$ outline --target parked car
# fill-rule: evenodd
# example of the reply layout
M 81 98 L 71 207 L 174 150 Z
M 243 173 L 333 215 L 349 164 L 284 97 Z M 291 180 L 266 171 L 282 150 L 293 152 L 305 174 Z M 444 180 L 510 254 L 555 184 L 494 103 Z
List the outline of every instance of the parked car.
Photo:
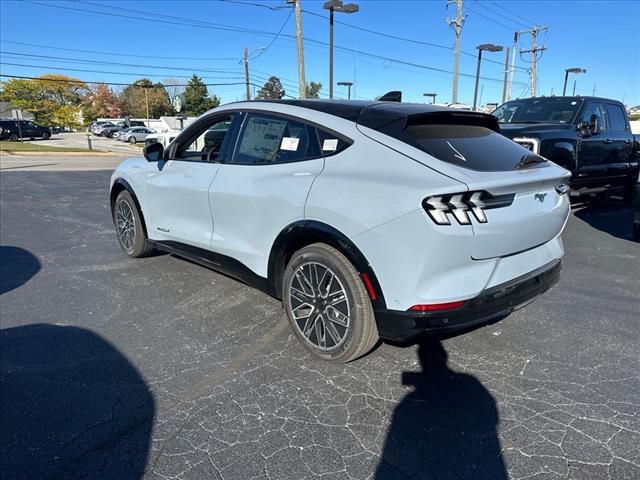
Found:
M 128 132 L 128 131 L 132 130 L 138 127 L 131 127 L 123 129 L 122 129 L 116 132 L 111 137 L 119 141 L 124 141 L 124 138 Z
M 281 299 L 294 334 L 311 353 L 325 360 L 347 362 L 367 353 L 381 337 L 401 341 L 426 333 L 455 331 L 499 318 L 532 301 L 558 281 L 563 253 L 561 234 L 569 213 L 569 172 L 500 135 L 497 119 L 491 115 L 432 106 L 382 102 L 292 100 L 233 103 L 211 110 L 183 130 L 166 149 L 158 142 L 146 146 L 143 157 L 124 160 L 111 177 L 110 203 L 120 247 L 130 257 L 143 257 L 155 249 L 171 252 L 223 272 Z
M 153 143 L 161 143 L 165 149 L 173 141 L 180 132 L 180 130 L 170 130 L 166 132 L 156 133 L 149 134 L 145 139 L 145 147 Z
M 53 133 L 49 127 L 43 126 L 29 120 L 20 120 L 9 119 L 5 120 L 0 120 L 0 140 L 18 141 L 20 138 L 27 139 L 41 138 L 45 140 L 49 139 Z
M 107 121 L 95 121 L 90 124 L 89 129 L 91 133 L 96 134 L 102 127 L 106 126 L 115 125 L 111 122 Z
M 134 144 L 140 141 L 144 141 L 149 134 L 154 133 L 154 131 L 148 128 L 144 127 L 135 127 L 125 130 L 120 137 L 121 140 Z
M 592 201 L 603 202 L 613 191 L 623 193 L 627 205 L 631 200 L 631 196 L 638 176 L 639 164 L 634 145 L 634 136 L 631 131 L 627 113 L 622 103 L 615 100 L 596 97 L 535 97 L 510 101 L 497 108 L 493 113 L 498 119 L 503 134 L 536 153 L 571 171 L 573 175 L 570 182 L 574 196 L 588 196 Z

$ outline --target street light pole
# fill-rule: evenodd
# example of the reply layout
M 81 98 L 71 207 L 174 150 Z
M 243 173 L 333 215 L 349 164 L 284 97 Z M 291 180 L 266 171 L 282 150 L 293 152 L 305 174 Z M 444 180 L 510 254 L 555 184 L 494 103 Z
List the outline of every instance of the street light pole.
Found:
M 343 82 L 338 82 L 337 85 L 342 86 L 347 86 L 348 88 L 348 98 L 350 101 L 351 97 L 351 87 L 353 84 L 353 82 L 345 81 L 341 81 Z
M 344 5 L 342 0 L 328 0 L 323 5 L 323 9 L 329 10 L 329 21 L 330 25 L 329 42 L 329 95 L 330 99 L 333 99 L 333 52 L 334 12 L 347 13 L 354 13 L 359 11 L 359 5 L 352 3 Z
M 565 69 L 565 75 L 564 79 L 563 94 L 561 95 L 565 96 L 569 72 L 570 73 L 578 74 L 582 73 L 586 73 L 586 69 L 580 68 L 569 68 Z M 574 91 L 574 95 L 575 97 L 575 93 Z
M 477 97 L 480 74 L 480 71 L 482 52 L 484 50 L 491 52 L 495 52 L 502 51 L 503 47 L 498 45 L 490 44 L 483 44 L 476 47 L 478 49 L 478 53 L 477 68 L 475 84 L 474 92 L 473 107 L 473 111 L 477 111 Z
M 427 97 L 431 97 L 432 99 L 431 105 L 432 104 L 434 104 L 436 99 L 437 93 L 423 93 L 423 96 Z

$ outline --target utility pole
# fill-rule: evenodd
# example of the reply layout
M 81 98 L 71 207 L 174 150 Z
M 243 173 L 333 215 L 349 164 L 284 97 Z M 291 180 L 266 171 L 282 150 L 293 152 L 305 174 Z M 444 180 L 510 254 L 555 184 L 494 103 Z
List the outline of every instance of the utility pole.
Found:
M 505 65 L 504 76 L 503 94 L 502 97 L 502 103 L 505 103 L 507 96 L 508 83 L 509 63 L 509 57 L 510 49 L 508 46 L 506 49 Z
M 455 21 L 447 16 L 445 20 L 448 25 L 453 29 L 455 36 L 454 64 L 453 71 L 453 82 L 452 103 L 457 103 L 458 95 L 458 73 L 459 67 L 460 45 L 460 41 L 461 31 L 466 18 L 464 17 L 462 12 L 463 0 L 449 0 L 447 3 L 447 7 L 455 2 L 457 11 Z
M 521 34 L 530 34 L 532 38 L 531 48 L 527 50 L 521 50 L 520 53 L 531 53 L 531 67 L 530 71 L 531 79 L 531 87 L 532 97 L 537 96 L 537 69 L 538 53 L 548 49 L 546 46 L 538 46 L 537 39 L 539 32 L 548 30 L 548 26 L 536 26 L 529 30 L 518 32 Z
M 573 91 L 572 96 L 575 96 L 576 88 L 576 80 L 574 79 L 573 87 Z
M 246 95 L 246 99 L 248 102 L 251 98 L 250 92 L 249 71 L 249 65 L 248 61 L 249 59 L 248 48 L 245 47 L 244 51 L 244 55 L 245 77 Z
M 305 71 L 304 60 L 303 41 L 302 24 L 300 0 L 288 0 L 288 3 L 294 3 L 296 22 L 297 53 L 299 83 L 300 99 L 306 99 L 306 88 Z
M 592 94 L 592 96 L 595 96 L 596 86 L 596 84 L 594 84 Z
M 515 67 L 516 58 L 517 44 L 519 36 L 519 32 L 514 32 L 513 48 L 512 55 L 512 59 L 510 67 L 509 78 L 508 82 L 506 100 L 509 100 L 511 97 L 511 93 Z

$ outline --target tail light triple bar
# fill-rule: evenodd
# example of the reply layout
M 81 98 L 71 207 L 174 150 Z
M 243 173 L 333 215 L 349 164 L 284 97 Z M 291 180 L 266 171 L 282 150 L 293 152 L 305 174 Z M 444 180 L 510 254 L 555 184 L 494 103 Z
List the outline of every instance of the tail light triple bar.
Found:
M 468 212 L 471 212 L 479 223 L 486 223 L 487 219 L 484 211 L 490 209 L 506 207 L 512 204 L 515 197 L 515 193 L 499 195 L 493 195 L 485 191 L 477 191 L 475 192 L 469 192 L 432 196 L 428 197 L 423 200 L 423 207 L 435 223 L 439 225 L 450 225 L 450 221 L 447 214 L 452 214 L 460 225 L 469 225 L 471 222 Z

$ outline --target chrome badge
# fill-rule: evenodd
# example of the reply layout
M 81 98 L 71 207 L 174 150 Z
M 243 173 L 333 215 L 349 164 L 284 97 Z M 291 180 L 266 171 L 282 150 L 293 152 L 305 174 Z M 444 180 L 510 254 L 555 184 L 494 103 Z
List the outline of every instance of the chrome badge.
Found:
M 543 203 L 545 198 L 547 194 L 548 193 L 536 193 L 534 196 L 535 199 L 542 203 Z

